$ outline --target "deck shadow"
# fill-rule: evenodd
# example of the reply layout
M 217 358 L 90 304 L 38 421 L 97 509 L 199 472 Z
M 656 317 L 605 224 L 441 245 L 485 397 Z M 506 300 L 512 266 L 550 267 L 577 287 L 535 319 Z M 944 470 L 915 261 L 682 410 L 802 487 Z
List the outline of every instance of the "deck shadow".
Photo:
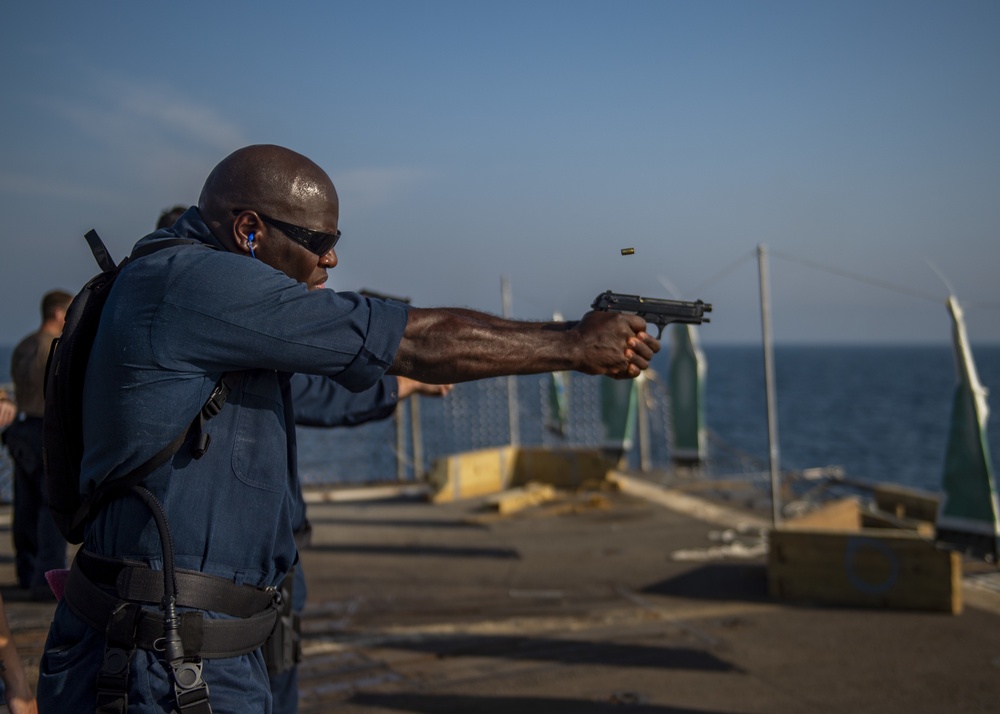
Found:
M 403 556 L 464 558 L 472 559 L 487 558 L 505 560 L 518 560 L 522 557 L 517 550 L 506 548 L 490 548 L 424 545 L 406 545 L 338 544 L 314 544 L 308 547 L 310 551 L 331 553 Z
M 372 527 L 444 529 L 470 529 L 483 530 L 488 527 L 483 524 L 458 520 L 406 519 L 379 519 L 332 517 L 309 517 L 310 522 L 314 525 L 349 526 Z
M 735 672 L 738 668 L 709 652 L 688 647 L 658 646 L 611 642 L 599 642 L 569 639 L 504 635 L 447 635 L 391 643 L 390 648 L 431 654 L 440 659 L 463 657 L 480 657 L 501 658 L 512 661 L 535 661 L 637 668 L 704 671 L 711 672 Z
M 714 600 L 760 602 L 768 600 L 767 573 L 765 564 L 738 563 L 736 564 L 709 564 L 688 571 L 680 575 L 647 586 L 640 591 L 645 594 L 661 595 L 704 600 Z
M 424 714 L 465 714 L 472 711 L 478 714 L 509 714 L 514 711 L 520 714 L 621 714 L 623 705 L 631 714 L 734 714 L 715 710 L 643 704 L 641 694 L 624 693 L 609 696 L 609 701 L 590 701 L 575 699 L 544 697 L 484 697 L 460 695 L 411 694 L 386 694 L 366 693 L 356 694 L 347 701 L 350 705 Z
M 31 601 L 30 589 L 21 588 L 17 583 L 5 583 L 0 585 L 0 595 L 6 602 Z

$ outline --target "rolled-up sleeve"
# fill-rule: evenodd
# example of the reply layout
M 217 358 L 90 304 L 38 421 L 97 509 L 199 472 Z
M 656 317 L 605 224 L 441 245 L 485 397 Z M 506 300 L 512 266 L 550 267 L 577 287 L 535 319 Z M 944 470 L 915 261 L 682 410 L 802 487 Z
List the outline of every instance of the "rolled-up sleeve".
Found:
M 377 382 L 393 362 L 406 325 L 407 311 L 401 304 L 367 298 L 369 305 L 369 318 L 363 346 L 355 358 L 338 377 L 337 381 L 347 388 L 355 392 L 363 391 Z

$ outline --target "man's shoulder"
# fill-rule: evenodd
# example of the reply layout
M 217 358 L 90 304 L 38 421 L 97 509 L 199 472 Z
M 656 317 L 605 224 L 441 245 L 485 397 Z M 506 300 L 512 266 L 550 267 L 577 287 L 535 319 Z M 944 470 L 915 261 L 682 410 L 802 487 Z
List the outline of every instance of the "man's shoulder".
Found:
M 33 339 L 37 333 L 36 331 L 25 336 L 20 340 L 19 340 L 15 346 L 12 354 L 15 356 L 21 354 L 29 345 L 33 343 Z
M 171 281 L 184 277 L 202 279 L 215 273 L 228 272 L 239 268 L 239 256 L 202 241 L 180 237 L 165 239 L 144 239 L 136 244 L 129 262 L 123 270 L 119 280 L 126 282 L 133 280 L 147 281 L 158 278 Z
M 42 330 L 38 329 L 22 338 L 15 347 L 12 354 L 12 359 L 27 354 L 34 354 L 37 350 L 39 345 L 50 343 L 53 338 Z
M 26 382 L 30 381 L 37 372 L 43 365 L 41 360 L 47 360 L 49 351 L 54 338 L 41 329 L 28 335 L 17 344 L 11 355 L 10 366 L 11 377 L 15 384 L 19 384 L 22 391 L 26 388 Z
M 216 244 L 198 236 L 177 235 L 169 234 L 162 231 L 143 237 L 134 246 L 129 259 L 131 265 L 143 261 L 161 259 L 171 255 L 182 255 L 186 257 L 197 256 L 207 256 L 212 254 L 225 255 L 233 255 Z

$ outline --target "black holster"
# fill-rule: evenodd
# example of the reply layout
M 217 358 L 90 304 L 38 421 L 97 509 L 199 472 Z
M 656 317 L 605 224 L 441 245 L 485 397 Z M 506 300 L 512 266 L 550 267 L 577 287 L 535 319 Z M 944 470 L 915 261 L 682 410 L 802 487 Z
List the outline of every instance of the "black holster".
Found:
M 273 678 L 283 674 L 293 668 L 300 662 L 302 657 L 301 634 L 301 622 L 299 614 L 293 611 L 292 601 L 295 565 L 284 578 L 280 587 L 282 607 L 273 631 L 263 646 L 262 652 L 269 676 Z

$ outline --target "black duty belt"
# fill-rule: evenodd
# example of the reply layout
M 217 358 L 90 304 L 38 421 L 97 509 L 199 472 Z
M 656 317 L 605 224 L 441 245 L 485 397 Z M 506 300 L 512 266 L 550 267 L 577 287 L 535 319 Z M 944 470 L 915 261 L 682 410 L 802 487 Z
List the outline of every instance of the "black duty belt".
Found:
M 281 608 L 281 595 L 274 589 L 235 584 L 228 580 L 195 571 L 176 569 L 177 606 L 197 610 L 180 612 L 180 630 L 185 656 L 207 659 L 233 657 L 249 653 L 261 647 L 273 630 Z M 126 602 L 159 605 L 163 591 L 163 572 L 138 564 L 96 556 L 81 549 L 74 560 L 67 582 L 64 597 L 71 610 L 92 628 L 104 633 L 116 611 Z M 150 609 L 142 609 L 135 626 L 135 646 L 147 650 L 163 650 L 163 614 Z M 228 619 L 206 618 L 201 610 L 224 614 Z

